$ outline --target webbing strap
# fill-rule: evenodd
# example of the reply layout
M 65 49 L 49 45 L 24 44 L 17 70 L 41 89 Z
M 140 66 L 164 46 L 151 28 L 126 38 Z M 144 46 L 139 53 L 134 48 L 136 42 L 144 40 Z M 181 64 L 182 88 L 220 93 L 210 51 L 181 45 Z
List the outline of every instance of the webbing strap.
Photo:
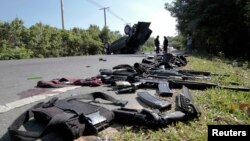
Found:
M 33 117 L 34 116 L 32 112 L 32 109 L 36 108 L 41 107 L 41 105 L 44 103 L 38 103 L 38 104 L 34 106 L 22 114 L 10 125 L 8 129 L 10 137 L 13 140 L 20 140 L 24 139 L 28 141 L 30 140 L 34 140 L 38 138 L 39 138 L 43 131 L 41 132 L 24 131 L 19 130 L 20 127 L 24 124 L 29 121 L 29 119 Z
M 114 105 L 124 107 L 128 102 L 129 101 L 115 99 L 115 98 L 109 95 L 102 92 L 92 92 L 94 93 L 84 94 L 79 95 L 70 97 L 73 99 L 86 99 L 94 101 L 95 100 L 98 98 L 99 98 L 112 102 Z
M 53 117 L 46 126 L 46 127 L 42 132 L 40 135 L 40 137 L 45 135 L 49 132 L 50 132 L 51 129 L 57 125 L 59 125 L 66 122 L 68 120 L 74 116 L 74 114 L 68 113 L 60 113 L 62 114 L 58 114 Z
M 32 112 L 32 109 L 36 108 L 41 107 L 43 103 L 39 103 L 41 104 L 36 105 L 25 112 L 18 117 L 12 124 L 8 129 L 11 140 L 18 140 L 33 141 L 38 139 L 44 136 L 50 132 L 56 125 L 59 125 L 66 122 L 66 121 L 71 118 L 76 114 L 66 113 L 59 114 L 55 116 L 54 116 L 46 126 L 40 131 L 35 131 L 37 132 L 31 131 L 23 131 L 19 130 L 21 126 L 25 124 L 27 122 L 34 116 Z

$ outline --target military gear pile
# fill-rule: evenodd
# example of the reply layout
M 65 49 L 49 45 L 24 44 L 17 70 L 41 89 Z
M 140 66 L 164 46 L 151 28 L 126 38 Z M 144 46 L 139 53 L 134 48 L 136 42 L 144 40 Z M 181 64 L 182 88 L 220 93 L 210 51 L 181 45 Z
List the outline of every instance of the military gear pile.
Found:
M 69 97 L 61 100 L 55 97 L 45 103 L 40 103 L 25 112 L 17 118 L 9 128 L 9 133 L 11 140 L 26 141 L 39 140 L 67 141 L 71 141 L 82 136 L 95 135 L 100 131 L 108 127 L 114 118 L 114 113 L 106 108 L 96 105 L 92 104 L 88 102 L 81 101 L 81 99 L 87 99 L 92 101 L 97 98 L 101 98 L 112 102 L 112 104 L 123 107 L 127 104 L 127 101 L 118 100 L 104 93 L 98 92 L 87 94 Z M 36 126 L 41 127 L 41 130 L 37 131 L 33 129 L 32 131 L 23 131 L 19 128 L 26 125 L 33 121 L 32 127 Z

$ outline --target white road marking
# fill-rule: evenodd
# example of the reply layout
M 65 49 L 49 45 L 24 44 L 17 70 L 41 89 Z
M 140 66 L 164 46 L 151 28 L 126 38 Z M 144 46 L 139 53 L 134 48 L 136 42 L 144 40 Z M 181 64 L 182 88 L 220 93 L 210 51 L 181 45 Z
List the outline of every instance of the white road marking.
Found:
M 35 102 L 46 98 L 52 96 L 54 96 L 67 91 L 70 90 L 72 90 L 80 87 L 82 86 L 68 86 L 70 87 L 65 87 L 52 90 L 51 93 L 46 93 L 38 95 L 25 98 L 21 99 L 8 103 L 4 105 L 0 105 L 0 113 L 3 113 L 13 109 L 19 107 Z

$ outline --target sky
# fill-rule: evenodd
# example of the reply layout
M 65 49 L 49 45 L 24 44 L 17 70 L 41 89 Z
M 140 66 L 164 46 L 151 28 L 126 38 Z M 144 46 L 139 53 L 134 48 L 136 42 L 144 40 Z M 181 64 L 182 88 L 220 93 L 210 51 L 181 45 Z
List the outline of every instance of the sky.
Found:
M 177 35 L 176 27 L 176 19 L 172 17 L 168 11 L 164 7 L 165 2 L 170 2 L 173 0 L 63 0 L 64 16 L 64 25 L 66 29 L 71 29 L 75 27 L 86 29 L 91 25 L 97 25 L 101 30 L 104 25 L 104 11 L 100 8 L 109 7 L 106 11 L 106 23 L 110 30 L 115 31 L 120 31 L 121 34 L 124 34 L 124 26 L 128 24 L 132 25 L 137 23 L 138 21 L 151 22 L 150 29 L 154 32 L 152 32 L 151 36 L 156 37 L 158 34 L 163 40 L 163 36 L 173 36 Z M 1 3 L 0 8 L 0 20 L 6 22 L 10 22 L 16 18 L 23 20 L 25 26 L 29 27 L 39 22 L 55 27 L 62 28 L 61 13 L 61 0 L 0 0 Z

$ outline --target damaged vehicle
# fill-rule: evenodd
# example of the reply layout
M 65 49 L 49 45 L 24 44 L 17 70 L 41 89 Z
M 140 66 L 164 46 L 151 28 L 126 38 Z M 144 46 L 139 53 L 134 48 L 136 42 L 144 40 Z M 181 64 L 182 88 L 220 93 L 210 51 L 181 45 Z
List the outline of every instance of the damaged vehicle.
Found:
M 147 41 L 150 36 L 152 32 L 152 31 L 149 27 L 151 23 L 149 22 L 137 22 L 139 23 L 132 25 L 134 26 L 126 25 L 124 29 L 125 34 L 126 35 L 122 37 L 110 44 L 105 44 L 105 46 L 107 50 L 107 54 L 112 54 L 110 53 L 117 54 L 134 54 L 139 52 L 142 45 Z

